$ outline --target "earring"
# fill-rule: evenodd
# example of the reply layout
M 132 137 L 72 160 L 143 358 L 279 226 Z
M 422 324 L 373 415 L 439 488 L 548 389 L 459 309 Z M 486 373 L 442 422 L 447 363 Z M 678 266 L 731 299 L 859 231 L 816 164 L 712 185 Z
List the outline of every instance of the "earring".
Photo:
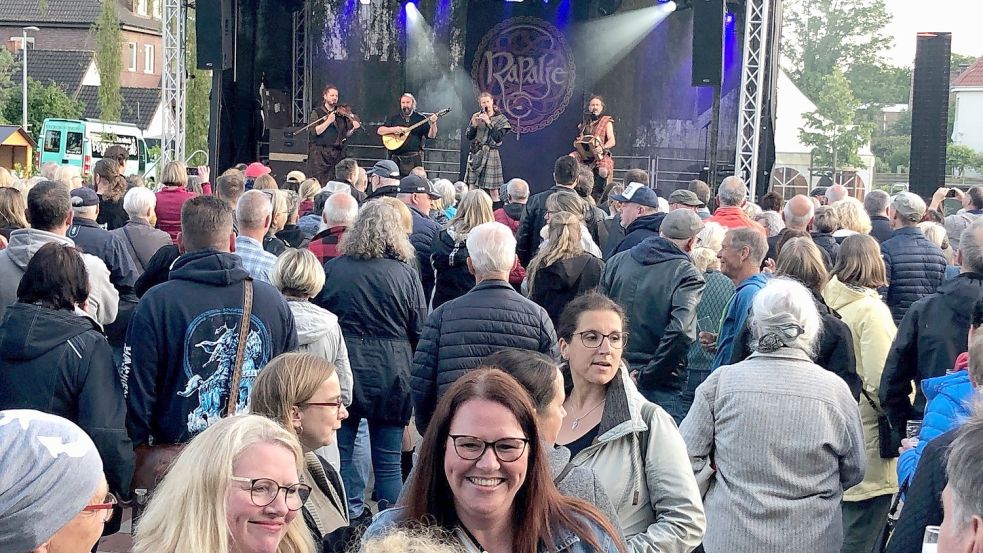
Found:
M 303 426 L 301 425 L 297 425 L 296 430 L 296 432 L 298 435 L 302 433 L 303 431 Z

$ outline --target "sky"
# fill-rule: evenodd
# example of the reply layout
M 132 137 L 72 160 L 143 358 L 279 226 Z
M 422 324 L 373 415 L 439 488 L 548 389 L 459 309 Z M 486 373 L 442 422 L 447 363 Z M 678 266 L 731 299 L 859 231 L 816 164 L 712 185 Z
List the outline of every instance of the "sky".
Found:
M 886 53 L 888 61 L 897 66 L 913 66 L 916 44 L 916 33 L 925 31 L 952 32 L 952 52 L 964 55 L 983 56 L 983 0 L 885 0 L 888 11 L 893 15 L 893 22 L 886 30 L 888 35 L 894 39 L 894 46 Z

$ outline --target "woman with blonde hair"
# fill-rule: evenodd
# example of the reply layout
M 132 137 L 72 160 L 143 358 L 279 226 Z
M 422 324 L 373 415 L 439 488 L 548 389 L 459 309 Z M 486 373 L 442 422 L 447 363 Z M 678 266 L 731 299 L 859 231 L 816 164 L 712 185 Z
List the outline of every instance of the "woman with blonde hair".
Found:
M 276 256 L 281 255 L 288 247 L 285 241 L 277 237 L 276 233 L 283 229 L 288 219 L 289 213 L 288 207 L 287 190 L 271 189 L 261 189 L 270 199 L 272 205 L 271 222 L 270 226 L 263 240 L 263 246 L 264 250 Z M 263 175 L 256 180 L 258 180 L 269 175 Z
M 459 553 L 460 547 L 453 539 L 449 533 L 433 526 L 420 525 L 412 528 L 408 527 L 394 529 L 383 535 L 369 538 L 356 550 L 360 553 Z
M 602 254 L 600 249 L 593 239 L 588 228 L 584 223 L 586 215 L 591 206 L 576 193 L 564 191 L 557 191 L 548 197 L 545 204 L 546 211 L 545 218 L 546 225 L 539 232 L 543 240 L 540 244 L 540 250 L 546 249 L 548 240 L 548 226 L 552 215 L 561 212 L 567 212 L 572 214 L 580 221 L 581 231 L 580 239 L 582 247 L 585 251 L 598 258 L 602 258 Z
M 26 217 L 26 197 L 20 191 L 13 187 L 0 187 L 0 233 L 5 239 L 9 239 L 11 231 L 29 227 Z
M 832 208 L 837 217 L 840 228 L 831 233 L 837 241 L 841 242 L 848 236 L 856 234 L 869 234 L 872 228 L 872 224 L 869 216 L 864 208 L 863 203 L 852 197 L 848 197 L 832 204 Z
M 865 233 L 845 237 L 832 272 L 832 276 L 822 291 L 827 304 L 837 312 L 850 330 L 862 387 L 862 396 L 858 404 L 863 425 L 867 463 L 863 482 L 844 492 L 842 508 L 844 524 L 844 551 L 870 551 L 890 510 L 893 494 L 898 493 L 897 460 L 881 458 L 878 425 L 878 413 L 882 412 L 879 397 L 881 375 L 896 332 L 890 311 L 879 296 L 877 289 L 887 285 L 886 270 L 878 242 Z
M 255 190 L 278 190 L 279 187 L 275 179 L 272 175 L 267 174 L 257 177 L 255 180 L 252 188 Z
M 224 553 L 313 553 L 316 549 L 310 534 L 297 515 L 309 496 L 311 487 L 299 481 L 303 464 L 303 453 L 295 435 L 265 417 L 254 415 L 241 415 L 219 420 L 193 439 L 177 457 L 136 524 L 133 553 L 172 553 L 195 552 Z
M 12 187 L 17 179 L 14 176 L 10 171 L 3 167 L 0 167 L 0 188 Z
M 314 207 L 314 198 L 321 189 L 321 186 L 318 180 L 313 178 L 308 178 L 302 182 L 299 188 L 298 193 L 301 199 L 299 207 L 299 212 L 301 217 L 313 213 Z M 321 215 L 317 214 L 319 218 Z
M 546 243 L 530 262 L 527 271 L 526 289 L 529 298 L 547 310 L 555 328 L 558 324 L 560 316 L 567 304 L 580 294 L 597 288 L 605 264 L 598 258 L 584 251 L 581 242 L 581 222 L 573 213 L 562 211 L 549 216 L 548 230 Z
M 707 248 L 711 250 L 716 254 L 720 251 L 727 229 L 718 223 L 710 221 L 704 221 L 704 227 L 697 235 L 697 247 Z
M 433 303 L 434 309 L 448 301 L 464 295 L 475 285 L 475 277 L 470 272 L 467 265 L 468 253 L 466 242 L 468 234 L 474 227 L 494 220 L 491 197 L 483 190 L 475 189 L 468 192 L 461 201 L 457 213 L 446 228 L 439 231 L 432 244 L 431 254 L 436 276 Z
M 297 436 L 304 454 L 304 466 L 299 480 L 311 487 L 311 494 L 303 508 L 303 518 L 315 542 L 331 544 L 324 551 L 342 550 L 351 535 L 345 491 L 336 469 L 315 451 L 335 443 L 335 435 L 342 422 L 348 415 L 338 374 L 334 365 L 320 356 L 297 352 L 283 354 L 271 360 L 258 375 L 253 386 L 251 402 L 252 413 L 270 418 Z
M 427 305 L 418 273 L 413 265 L 416 255 L 398 211 L 383 201 L 369 201 L 362 207 L 354 224 L 342 237 L 339 247 L 342 255 L 324 263 L 326 284 L 313 301 L 317 305 L 337 315 L 346 342 L 354 380 L 353 398 L 349 418 L 343 421 L 338 439 L 341 461 L 341 474 L 349 497 L 365 498 L 364 482 L 358 476 L 353 460 L 355 438 L 361 419 L 368 421 L 376 496 L 381 510 L 395 503 L 402 487 L 400 451 L 404 427 L 409 423 L 413 404 L 409 381 L 414 348 L 420 337 L 427 314 Z M 354 520 L 361 512 L 349 512 Z
M 830 278 L 820 247 L 807 237 L 790 239 L 782 248 L 777 261 L 775 271 L 776 275 L 789 277 L 804 285 L 811 293 L 816 308 L 820 316 L 822 329 L 813 357 L 814 363 L 841 377 L 847 385 L 855 398 L 860 397 L 861 383 L 857 373 L 856 360 L 849 327 L 840 319 L 839 315 L 826 304 L 821 293 Z M 749 357 L 758 346 L 750 341 L 751 330 L 746 326 L 735 339 L 731 363 L 737 363 Z
M 412 234 L 413 220 L 412 214 L 406 204 L 396 198 L 385 196 L 378 199 L 379 200 L 395 209 L 398 213 L 402 228 L 408 236 Z
M 160 177 L 163 188 L 156 195 L 156 204 L 155 211 L 157 215 L 157 228 L 168 233 L 173 241 L 176 241 L 177 235 L 181 229 L 180 223 L 181 209 L 185 201 L 199 195 L 186 189 L 188 178 L 186 165 L 178 161 L 170 161 L 162 169 Z
M 948 234 L 944 226 L 938 223 L 927 221 L 922 221 L 917 226 L 927 239 L 936 244 L 942 250 L 947 262 L 947 273 L 955 260 L 955 254 L 948 239 Z M 955 275 L 949 276 L 948 273 L 946 278 L 951 278 Z M 957 270 L 955 274 L 959 274 Z

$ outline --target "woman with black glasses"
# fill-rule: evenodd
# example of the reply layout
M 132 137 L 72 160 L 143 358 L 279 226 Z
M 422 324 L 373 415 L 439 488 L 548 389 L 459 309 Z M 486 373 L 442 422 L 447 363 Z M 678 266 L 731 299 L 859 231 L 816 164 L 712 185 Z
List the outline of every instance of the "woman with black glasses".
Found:
M 272 419 L 297 435 L 304 453 L 304 467 L 300 481 L 312 487 L 312 493 L 303 509 L 304 520 L 316 543 L 331 544 L 325 551 L 343 551 L 350 534 L 345 490 L 337 470 L 314 451 L 335 443 L 336 432 L 348 415 L 343 399 L 338 373 L 333 365 L 321 357 L 307 353 L 286 353 L 275 358 L 262 369 L 254 384 L 251 401 L 252 412 Z
M 311 494 L 311 487 L 299 480 L 304 455 L 295 435 L 267 417 L 242 414 L 220 420 L 195 437 L 182 451 L 155 492 L 137 524 L 133 553 L 180 553 L 196 551 L 215 553 L 313 553 L 316 549 L 310 533 L 298 515 Z
M 658 406 L 649 402 L 640 394 L 622 362 L 622 354 L 628 339 L 624 311 L 617 303 L 602 295 L 592 292 L 578 297 L 568 304 L 557 328 L 567 396 L 564 406 L 566 414 L 556 442 L 572 451 L 571 462 L 594 470 L 615 508 L 630 552 L 689 553 L 700 543 L 705 527 L 705 519 L 700 496 L 684 443 L 672 418 Z

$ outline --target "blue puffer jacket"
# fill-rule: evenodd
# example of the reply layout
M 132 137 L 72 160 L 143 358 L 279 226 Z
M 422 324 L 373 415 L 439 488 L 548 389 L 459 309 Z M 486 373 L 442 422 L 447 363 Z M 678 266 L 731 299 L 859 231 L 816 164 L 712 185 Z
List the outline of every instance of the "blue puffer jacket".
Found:
M 889 284 L 885 300 L 891 311 L 895 324 L 898 325 L 912 303 L 935 292 L 943 281 L 946 268 L 946 260 L 941 249 L 925 237 L 917 227 L 904 227 L 896 230 L 891 238 L 881 244 L 881 252 L 885 263 Z
M 558 358 L 555 330 L 545 309 L 519 294 L 504 280 L 487 280 L 478 284 L 463 296 L 444 303 L 429 316 L 414 357 L 411 381 L 415 403 L 417 427 L 424 432 L 441 395 L 459 378 L 479 365 L 482 358 L 502 349 L 513 348 L 540 352 Z
M 911 478 L 914 473 L 926 445 L 933 439 L 962 424 L 970 416 L 974 390 L 966 370 L 960 370 L 954 373 L 938 377 L 926 379 L 921 382 L 922 388 L 927 400 L 922 427 L 918 437 L 919 442 L 916 448 L 901 453 L 897 467 L 899 484 Z

